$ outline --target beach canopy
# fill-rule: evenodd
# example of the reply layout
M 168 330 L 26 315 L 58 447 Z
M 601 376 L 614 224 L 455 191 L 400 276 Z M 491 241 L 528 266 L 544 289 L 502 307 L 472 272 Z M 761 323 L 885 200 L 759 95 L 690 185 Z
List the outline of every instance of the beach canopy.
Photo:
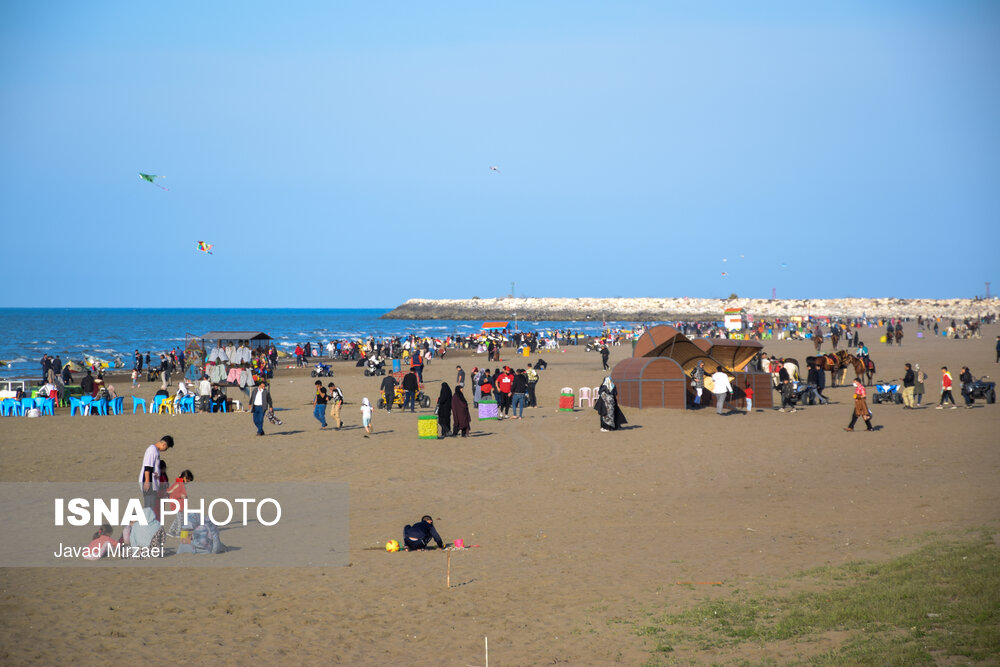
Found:
M 508 328 L 508 321 L 494 321 L 492 322 L 484 322 L 482 329 L 485 330 L 502 330 Z
M 250 340 L 254 341 L 261 340 L 271 340 L 272 338 L 266 333 L 258 331 L 211 331 L 199 337 L 203 339 L 240 340 Z
M 206 344 L 210 345 L 220 340 L 223 344 L 235 343 L 239 341 L 249 341 L 252 348 L 259 348 L 264 347 L 273 338 L 264 332 L 256 331 L 212 331 L 199 336 L 193 336 L 189 334 L 187 348 L 191 349 L 193 345 L 206 349 Z

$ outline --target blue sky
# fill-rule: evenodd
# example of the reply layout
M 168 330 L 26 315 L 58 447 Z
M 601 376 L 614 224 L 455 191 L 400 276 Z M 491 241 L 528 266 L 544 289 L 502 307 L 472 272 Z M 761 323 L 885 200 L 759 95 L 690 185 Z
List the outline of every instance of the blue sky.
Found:
M 454 298 L 504 296 L 514 281 L 517 296 L 687 296 L 816 297 L 860 296 L 947 297 L 979 295 L 1000 266 L 1000 2 L 596 2 L 494 3 L 34 2 L 14 0 L 0 4 L 0 194 L 5 274 L 18 277 L 0 300 L 2 306 L 390 307 L 411 297 Z M 139 171 L 165 175 L 166 193 L 138 179 Z M 216 244 L 212 257 L 196 251 L 199 239 Z

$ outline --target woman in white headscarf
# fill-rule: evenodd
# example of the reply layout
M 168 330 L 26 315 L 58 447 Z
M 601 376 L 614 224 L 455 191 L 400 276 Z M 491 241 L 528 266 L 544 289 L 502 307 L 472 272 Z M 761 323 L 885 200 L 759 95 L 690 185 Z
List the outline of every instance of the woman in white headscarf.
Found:
M 607 376 L 598 391 L 598 399 L 593 407 L 600 414 L 600 426 L 602 432 L 616 430 L 627 422 L 626 418 L 618 406 L 617 401 L 617 391 L 615 386 L 610 377 L 611 376 Z
M 927 379 L 927 374 L 921 370 L 919 364 L 915 364 L 914 370 L 915 372 L 914 395 L 917 406 L 921 405 L 922 399 L 925 392 L 925 383 Z

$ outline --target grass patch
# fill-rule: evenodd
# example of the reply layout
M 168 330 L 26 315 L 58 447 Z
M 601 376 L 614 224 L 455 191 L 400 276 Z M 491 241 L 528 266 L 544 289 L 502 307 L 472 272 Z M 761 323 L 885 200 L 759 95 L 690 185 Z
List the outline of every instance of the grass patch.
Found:
M 698 651 L 712 651 L 711 661 L 718 662 L 721 654 L 732 654 L 731 662 L 739 662 L 740 647 L 753 645 L 756 653 L 780 647 L 779 653 L 806 656 L 790 659 L 817 665 L 867 664 L 890 665 L 919 665 L 960 660 L 964 662 L 994 662 L 1000 654 L 1000 552 L 990 532 L 983 531 L 970 541 L 936 541 L 902 557 L 883 563 L 857 562 L 803 572 L 782 585 L 790 592 L 774 594 L 737 591 L 676 614 L 653 615 L 638 622 L 635 632 L 650 639 L 653 663 L 697 657 Z M 837 637 L 833 650 L 828 648 L 830 636 Z

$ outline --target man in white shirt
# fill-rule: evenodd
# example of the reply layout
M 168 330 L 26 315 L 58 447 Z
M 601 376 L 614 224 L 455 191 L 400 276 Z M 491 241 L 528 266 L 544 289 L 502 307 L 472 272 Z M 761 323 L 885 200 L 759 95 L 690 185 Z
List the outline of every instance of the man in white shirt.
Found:
M 207 375 L 203 375 L 199 383 L 198 392 L 199 397 L 201 397 L 201 407 L 202 411 L 209 412 L 211 411 L 211 405 L 210 401 L 211 397 L 211 383 Z
M 266 410 L 272 406 L 270 394 L 267 388 L 265 381 L 261 380 L 257 388 L 253 390 L 250 399 L 250 406 L 254 424 L 257 428 L 257 436 L 264 436 L 263 423 Z
M 728 394 L 732 392 L 732 388 L 727 374 L 720 367 L 712 374 L 713 388 L 712 390 L 716 400 L 717 414 L 723 415 L 723 405 Z
M 144 506 L 155 510 L 159 485 L 160 453 L 174 446 L 173 436 L 165 435 L 157 442 L 148 446 L 145 452 L 139 479 L 140 488 L 143 494 Z

